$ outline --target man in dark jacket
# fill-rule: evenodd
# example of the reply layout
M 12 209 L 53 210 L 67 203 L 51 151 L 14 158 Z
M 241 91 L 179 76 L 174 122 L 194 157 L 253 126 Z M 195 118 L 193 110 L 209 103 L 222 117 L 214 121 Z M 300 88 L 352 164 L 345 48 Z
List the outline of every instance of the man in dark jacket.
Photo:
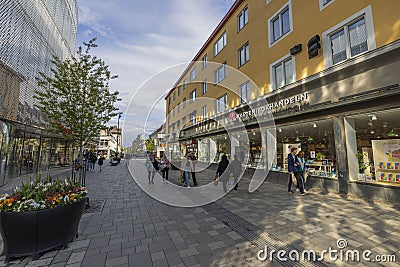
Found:
M 223 184 L 224 193 L 225 192 L 227 192 L 227 182 L 229 177 L 229 173 L 226 170 L 229 164 L 229 162 L 226 155 L 224 154 L 223 154 L 220 161 L 218 166 L 217 173 L 219 177 L 219 179 Z
M 299 186 L 301 196 L 305 194 L 304 189 L 304 185 L 302 177 L 300 173 L 299 172 L 299 161 L 297 155 L 297 150 L 296 146 L 291 148 L 291 153 L 288 154 L 288 171 L 290 175 L 289 176 L 288 187 L 288 191 L 289 193 L 293 193 L 295 192 L 291 189 L 292 183 L 292 176 L 294 175 Z

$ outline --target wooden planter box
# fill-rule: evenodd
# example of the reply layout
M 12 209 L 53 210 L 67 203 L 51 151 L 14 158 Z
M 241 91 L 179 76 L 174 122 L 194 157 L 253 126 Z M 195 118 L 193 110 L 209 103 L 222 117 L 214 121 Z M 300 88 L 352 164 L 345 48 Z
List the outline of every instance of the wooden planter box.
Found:
M 4 244 L 4 248 L 3 252 L 6 257 L 6 263 L 11 257 L 28 256 L 32 256 L 35 260 L 40 253 L 65 246 L 77 236 L 79 223 L 87 200 L 85 198 L 80 201 L 72 204 L 38 211 L 16 212 L 0 212 L 0 232 L 2 236 Z

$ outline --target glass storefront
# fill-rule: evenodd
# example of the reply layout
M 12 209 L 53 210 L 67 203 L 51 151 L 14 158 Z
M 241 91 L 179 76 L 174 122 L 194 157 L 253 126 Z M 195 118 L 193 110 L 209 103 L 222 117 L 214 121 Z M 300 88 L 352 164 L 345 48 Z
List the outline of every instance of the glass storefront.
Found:
M 287 157 L 290 152 L 291 147 L 297 147 L 298 151 L 303 151 L 306 161 L 307 170 L 310 175 L 324 177 L 337 178 L 336 155 L 333 128 L 333 123 L 331 119 L 327 120 L 321 120 L 282 126 L 276 125 L 277 143 L 277 152 L 274 164 L 273 165 L 272 170 L 277 171 L 282 171 L 287 172 L 288 168 L 287 163 Z
M 392 109 L 394 110 L 372 112 L 346 117 L 345 121 L 347 144 L 347 155 L 349 163 L 353 161 L 353 164 L 349 164 L 350 180 L 355 181 L 381 183 L 391 185 L 400 185 L 400 119 L 400 109 Z

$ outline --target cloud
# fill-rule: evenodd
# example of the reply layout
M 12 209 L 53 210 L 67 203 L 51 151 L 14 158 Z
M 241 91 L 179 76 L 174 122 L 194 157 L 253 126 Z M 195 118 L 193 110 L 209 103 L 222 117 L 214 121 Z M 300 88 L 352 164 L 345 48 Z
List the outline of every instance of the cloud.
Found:
M 78 45 L 96 36 L 98 47 L 91 52 L 105 60 L 113 74 L 118 74 L 119 78 L 111 82 L 110 90 L 119 91 L 123 101 L 117 104 L 121 111 L 125 112 L 131 98 L 142 84 L 152 76 L 170 66 L 190 61 L 200 48 L 232 4 L 233 0 L 172 0 L 168 1 L 162 0 L 150 0 L 146 1 L 136 0 L 78 0 L 79 16 L 78 39 Z M 144 125 L 135 116 L 143 116 L 141 110 L 148 110 L 162 93 L 155 97 L 150 95 L 140 96 L 144 99 L 133 107 L 137 112 L 126 115 L 124 130 L 124 145 L 129 146 Z M 162 99 L 162 103 L 157 106 L 157 116 L 152 116 L 149 128 L 157 129 L 165 120 L 165 104 Z M 164 77 L 158 81 L 160 90 L 168 91 L 180 73 L 174 72 L 168 79 Z M 116 124 L 116 119 L 109 124 Z

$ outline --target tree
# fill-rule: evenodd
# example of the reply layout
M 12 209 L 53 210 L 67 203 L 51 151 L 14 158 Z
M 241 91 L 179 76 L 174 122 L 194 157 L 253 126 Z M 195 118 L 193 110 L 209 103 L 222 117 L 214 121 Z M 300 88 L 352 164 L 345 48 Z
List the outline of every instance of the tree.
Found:
M 154 140 L 150 138 L 146 139 L 145 142 L 146 150 L 149 151 L 153 152 L 155 149 L 155 147 Z
M 92 39 L 87 43 L 84 42 L 84 47 L 80 46 L 77 51 L 77 55 L 62 61 L 57 57 L 54 56 L 52 62 L 54 66 L 51 70 L 50 77 L 43 73 L 39 73 L 37 80 L 39 87 L 35 92 L 34 98 L 38 101 L 35 105 L 43 114 L 50 131 L 61 133 L 67 138 L 73 141 L 79 148 L 82 163 L 83 148 L 86 143 L 98 135 L 100 130 L 106 128 L 106 124 L 110 119 L 118 114 L 118 108 L 115 107 L 115 102 L 122 100 L 118 98 L 118 92 L 111 92 L 109 88 L 110 84 L 110 80 L 117 78 L 117 76 L 112 76 L 108 65 L 100 58 L 90 54 L 90 50 L 98 45 L 94 44 L 96 39 Z

